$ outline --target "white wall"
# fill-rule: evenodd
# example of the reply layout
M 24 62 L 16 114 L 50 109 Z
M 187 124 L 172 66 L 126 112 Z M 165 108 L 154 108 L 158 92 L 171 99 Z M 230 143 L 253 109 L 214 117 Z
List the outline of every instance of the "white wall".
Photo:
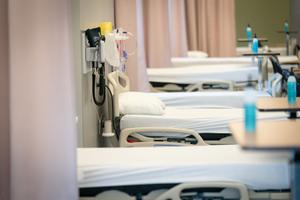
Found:
M 1 29 L 0 34 L 0 89 L 0 147 L 0 200 L 9 199 L 9 179 L 10 169 L 9 171 L 10 165 L 10 154 L 9 125 L 9 63 L 8 52 L 9 48 L 8 43 L 8 0 L 0 0 L 0 25 Z
M 89 26 L 96 26 L 100 24 L 98 23 L 105 21 L 109 21 L 114 22 L 114 0 L 80 0 L 80 18 L 81 28 L 85 28 Z
M 77 96 L 77 102 L 82 105 L 77 105 L 77 110 L 82 112 L 78 112 L 79 116 L 82 120 L 82 130 L 79 136 L 81 139 L 80 146 L 89 147 L 93 147 L 98 146 L 98 136 L 97 132 L 98 128 L 98 120 L 97 109 L 96 105 L 92 102 L 92 94 L 91 73 L 84 75 L 81 72 L 81 66 L 76 68 Z M 84 30 L 89 27 L 99 26 L 100 22 L 106 21 L 110 21 L 114 22 L 114 0 L 77 0 L 80 4 L 80 27 Z M 76 46 L 80 45 L 80 40 L 79 35 L 76 35 L 75 47 Z M 81 59 L 78 55 L 76 58 L 76 63 L 81 63 Z M 79 34 L 78 30 L 75 34 Z
M 298 41 L 298 44 L 300 44 L 300 9 L 299 11 L 300 7 L 300 1 L 298 0 L 291 0 L 291 4 L 290 2 L 291 8 L 291 16 L 293 24 L 292 28 L 295 30 L 299 31 L 298 32 L 296 35 L 292 35 L 296 37 L 297 37 Z

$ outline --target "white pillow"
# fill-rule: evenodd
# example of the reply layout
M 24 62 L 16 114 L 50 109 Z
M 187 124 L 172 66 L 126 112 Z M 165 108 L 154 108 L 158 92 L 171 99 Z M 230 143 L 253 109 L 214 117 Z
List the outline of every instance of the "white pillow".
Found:
M 140 92 L 124 92 L 119 95 L 119 110 L 121 114 L 125 114 L 146 115 L 164 115 L 165 105 L 159 98 L 146 93 Z
M 205 52 L 199 51 L 188 51 L 187 55 L 188 57 L 199 58 L 207 58 L 208 56 L 209 55 Z

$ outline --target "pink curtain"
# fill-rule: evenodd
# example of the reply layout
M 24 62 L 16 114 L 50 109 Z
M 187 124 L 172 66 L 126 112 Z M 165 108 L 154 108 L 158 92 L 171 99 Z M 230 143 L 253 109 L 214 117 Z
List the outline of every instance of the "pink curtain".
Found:
M 236 55 L 236 46 L 235 15 L 235 0 L 187 0 L 186 4 L 187 34 L 189 50 L 199 50 L 207 52 L 211 56 L 232 56 Z
M 122 27 L 135 35 L 137 40 L 137 45 L 134 40 L 129 42 L 128 49 L 136 49 L 136 54 L 130 57 L 127 64 L 127 73 L 131 82 L 131 89 L 134 90 L 149 91 L 149 84 L 146 71 L 147 67 L 171 67 L 170 57 L 175 56 L 186 56 L 187 52 L 186 26 L 184 18 L 185 14 L 184 4 L 184 0 L 115 0 L 115 13 L 116 27 Z
M 76 132 L 75 117 L 74 68 L 71 41 L 71 0 L 9 0 L 9 20 L 10 88 L 10 111 L 11 179 L 11 200 L 28 199 L 33 200 L 78 199 L 78 192 L 76 174 Z
M 150 91 L 148 79 L 146 72 L 146 65 L 145 52 L 144 41 L 143 16 L 143 11 L 142 6 L 143 0 L 115 0 L 115 15 L 116 27 L 121 27 L 135 35 L 137 41 L 130 40 L 126 43 L 128 43 L 127 47 L 129 51 L 135 49 L 135 54 L 129 57 L 127 64 L 127 69 L 126 71 L 129 77 L 131 86 L 131 90 L 146 91 Z
M 185 0 L 169 0 L 169 17 L 170 31 L 169 31 L 171 47 L 171 56 L 174 57 L 180 57 L 187 56 L 188 47 L 187 40 L 187 35 L 186 22 L 185 15 L 186 17 L 185 6 Z
M 143 17 L 144 21 L 143 27 L 144 25 L 144 29 L 145 41 L 144 39 L 146 53 L 147 65 L 149 67 L 167 67 L 171 65 L 170 56 L 171 58 L 170 38 L 168 33 L 169 31 L 169 21 L 168 8 L 169 10 L 168 0 L 147 0 L 143 2 L 144 13 Z
M 147 67 L 171 67 L 171 57 L 186 56 L 187 52 L 187 45 L 186 30 L 185 17 L 184 0 L 147 0 L 143 1 L 144 15 L 143 14 L 144 22 L 144 29 L 146 53 L 146 59 Z
M 129 58 L 127 71 L 131 81 L 132 89 L 137 90 L 148 90 L 148 81 L 146 71 L 146 67 L 152 68 L 161 67 L 171 67 L 171 57 L 177 57 L 186 56 L 188 50 L 199 50 L 207 52 L 211 56 L 231 56 L 235 55 L 235 27 L 234 0 L 115 0 L 116 27 L 121 27 L 135 34 L 137 39 L 137 45 L 132 40 L 128 47 L 133 50 L 137 46 L 136 55 Z

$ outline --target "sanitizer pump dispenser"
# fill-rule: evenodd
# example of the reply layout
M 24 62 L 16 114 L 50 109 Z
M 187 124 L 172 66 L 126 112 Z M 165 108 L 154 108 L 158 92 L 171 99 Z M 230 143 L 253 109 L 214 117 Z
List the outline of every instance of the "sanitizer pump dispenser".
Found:
M 288 99 L 288 104 L 291 105 L 295 105 L 296 103 L 296 95 L 297 97 L 296 91 L 297 93 L 296 88 L 296 80 L 294 76 L 292 75 L 290 75 L 288 79 L 287 87 Z
M 289 25 L 287 21 L 285 21 L 284 24 L 284 32 L 287 33 L 289 32 Z
M 248 24 L 246 28 L 246 33 L 248 42 L 248 46 L 251 47 L 252 33 L 252 29 L 250 25 Z
M 250 81 L 249 81 L 248 85 L 245 90 L 244 109 L 244 116 L 245 132 L 251 134 L 255 133 L 256 129 L 256 92 L 252 85 Z
M 253 39 L 252 46 L 252 53 L 258 53 L 258 46 L 259 48 L 258 40 L 256 34 L 255 34 Z

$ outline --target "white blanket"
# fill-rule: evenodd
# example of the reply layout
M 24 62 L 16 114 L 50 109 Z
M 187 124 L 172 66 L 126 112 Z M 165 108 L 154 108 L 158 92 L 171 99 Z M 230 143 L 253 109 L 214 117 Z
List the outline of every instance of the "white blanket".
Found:
M 212 57 L 204 58 L 184 57 L 173 57 L 175 58 L 171 58 L 171 60 L 173 67 L 184 67 L 191 66 L 206 67 L 206 65 L 215 65 L 220 64 L 218 65 L 231 64 L 240 64 L 241 66 L 246 64 L 252 64 L 257 65 L 257 63 L 258 63 L 256 58 L 254 59 L 251 57 Z M 297 56 L 278 56 L 278 58 L 280 63 L 293 62 L 299 62 L 299 60 Z M 272 67 L 271 63 L 269 61 L 268 66 L 268 67 Z
M 257 190 L 288 189 L 290 186 L 289 162 L 289 152 L 257 152 L 243 151 L 238 146 L 230 145 L 223 145 L 221 146 L 174 147 L 126 148 L 82 148 L 77 150 L 78 182 L 80 188 L 135 185 L 173 183 L 193 182 L 198 181 L 236 181 L 246 184 L 248 188 Z
M 248 64 L 257 64 L 257 60 L 252 58 L 253 57 L 210 57 L 204 58 L 186 57 L 174 57 L 170 59 L 173 66 L 174 67 L 183 67 L 187 66 L 196 65 L 200 67 L 203 65 L 211 65 L 222 64 L 220 65 L 229 64 L 239 64 L 243 65 Z
M 243 107 L 244 99 L 244 95 L 245 95 L 243 91 L 227 91 L 223 92 L 217 91 L 219 92 L 170 92 L 148 93 L 159 98 L 164 102 L 166 106 L 195 108 L 199 107 L 203 107 L 203 105 L 215 105 L 229 107 L 241 108 Z M 266 97 L 271 96 L 266 92 L 258 92 L 258 96 L 261 97 Z

